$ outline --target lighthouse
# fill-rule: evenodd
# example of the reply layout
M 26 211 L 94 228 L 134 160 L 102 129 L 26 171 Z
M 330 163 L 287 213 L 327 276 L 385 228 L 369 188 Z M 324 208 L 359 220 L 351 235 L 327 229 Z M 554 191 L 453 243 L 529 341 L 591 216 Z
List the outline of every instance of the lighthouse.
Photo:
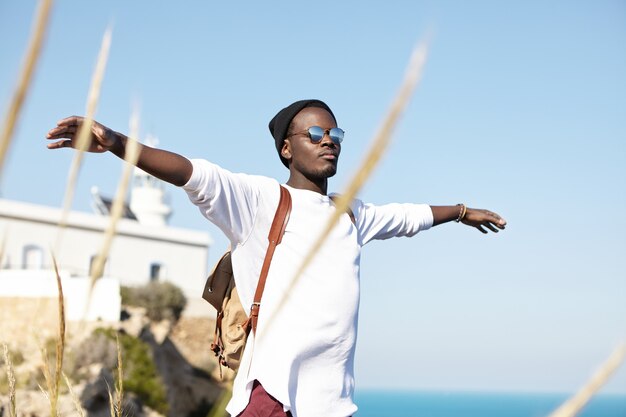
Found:
M 165 183 L 153 176 L 138 168 L 134 168 L 133 177 L 130 199 L 130 209 L 140 223 L 149 226 L 166 226 L 172 211 L 165 189 Z M 145 142 L 150 146 L 156 146 L 157 139 L 149 135 Z

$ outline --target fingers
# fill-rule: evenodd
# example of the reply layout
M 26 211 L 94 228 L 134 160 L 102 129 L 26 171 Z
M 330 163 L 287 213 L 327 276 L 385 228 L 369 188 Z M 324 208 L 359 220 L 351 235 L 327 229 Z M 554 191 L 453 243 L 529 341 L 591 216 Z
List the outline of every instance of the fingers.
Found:
M 506 220 L 504 219 L 496 213 L 494 213 L 490 211 L 484 210 L 487 215 L 489 219 L 489 221 L 497 225 L 500 229 L 504 229 L 504 226 L 506 226 Z
M 49 139 L 57 139 L 65 137 L 72 137 L 78 130 L 84 119 L 83 117 L 77 116 L 71 116 L 66 118 L 59 120 L 56 127 L 50 130 L 46 136 Z
M 71 140 L 61 140 L 63 141 L 52 142 L 54 143 L 49 143 L 47 146 L 48 149 L 57 149 L 71 147 Z
M 462 222 L 479 230 L 481 233 L 486 234 L 490 231 L 497 234 L 500 230 L 504 230 L 507 223 L 503 218 L 496 213 L 487 210 L 479 209 L 472 209 L 468 208 L 466 215 Z
M 482 224 L 485 226 L 492 231 L 492 232 L 497 233 L 500 231 L 494 227 L 491 223 L 487 222 L 488 223 Z
M 47 149 L 51 149 L 72 148 L 72 140 L 73 140 L 83 119 L 82 117 L 75 116 L 72 116 L 62 119 L 57 122 L 57 126 L 52 129 L 47 133 L 46 138 L 49 140 L 66 139 L 68 140 L 61 140 L 47 144 Z
M 490 230 L 497 233 L 499 231 L 496 229 L 504 230 L 507 223 L 506 220 L 496 213 L 487 210 L 477 209 L 471 209 L 471 214 L 469 220 L 482 225 L 486 227 Z
M 58 126 L 50 130 L 46 135 L 47 139 L 73 138 L 78 130 L 78 126 L 72 125 L 61 125 L 63 126 Z
M 64 118 L 57 122 L 57 126 L 77 126 L 81 124 L 84 119 L 83 117 L 77 116 L 69 116 L 71 117 Z

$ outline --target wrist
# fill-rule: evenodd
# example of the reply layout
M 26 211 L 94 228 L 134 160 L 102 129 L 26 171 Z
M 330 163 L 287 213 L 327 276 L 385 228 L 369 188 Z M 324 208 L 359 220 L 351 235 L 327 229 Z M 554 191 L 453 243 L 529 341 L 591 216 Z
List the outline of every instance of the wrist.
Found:
M 459 209 L 458 217 L 455 220 L 457 223 L 462 221 L 465 217 L 467 212 L 467 208 L 465 204 L 461 203 L 456 205 Z
M 127 137 L 120 133 L 116 132 L 112 132 L 113 139 L 112 144 L 109 148 L 109 151 L 118 156 L 122 158 L 124 157 L 126 144 L 127 140 Z

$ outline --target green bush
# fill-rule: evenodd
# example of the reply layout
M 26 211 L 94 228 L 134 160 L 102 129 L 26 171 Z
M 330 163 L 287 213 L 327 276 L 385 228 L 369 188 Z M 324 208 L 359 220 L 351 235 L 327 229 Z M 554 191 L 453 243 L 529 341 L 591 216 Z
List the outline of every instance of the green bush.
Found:
M 159 321 L 165 319 L 177 321 L 180 317 L 186 305 L 187 301 L 181 289 L 170 282 L 153 282 L 139 287 L 121 287 L 122 304 L 132 306 L 145 307 L 149 318 L 154 321 Z
M 165 385 L 159 376 L 151 354 L 149 345 L 139 339 L 129 335 L 120 333 L 119 338 L 122 354 L 123 381 L 124 391 L 136 394 L 143 403 L 162 414 L 166 414 L 168 410 Z M 87 358 L 103 363 L 117 379 L 117 348 L 115 343 L 116 329 L 101 329 L 95 330 L 88 340 L 93 339 L 81 345 L 82 349 L 94 349 L 93 353 L 79 353 L 83 359 L 83 366 L 88 365 Z M 113 352 L 114 354 L 113 366 L 111 366 L 111 356 Z M 111 352 L 111 345 L 114 351 Z M 103 358 L 98 358 L 99 354 Z

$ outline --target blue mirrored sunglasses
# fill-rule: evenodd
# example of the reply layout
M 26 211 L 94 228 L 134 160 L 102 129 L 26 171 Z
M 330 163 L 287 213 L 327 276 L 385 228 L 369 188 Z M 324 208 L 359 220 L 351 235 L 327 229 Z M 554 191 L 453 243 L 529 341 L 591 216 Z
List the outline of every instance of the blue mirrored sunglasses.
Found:
M 310 140 L 314 143 L 319 143 L 327 133 L 335 144 L 340 144 L 343 140 L 345 132 L 341 129 L 336 127 L 329 129 L 324 129 L 319 126 L 310 126 L 307 130 L 290 134 L 286 138 L 297 135 L 302 134 L 308 134 Z

